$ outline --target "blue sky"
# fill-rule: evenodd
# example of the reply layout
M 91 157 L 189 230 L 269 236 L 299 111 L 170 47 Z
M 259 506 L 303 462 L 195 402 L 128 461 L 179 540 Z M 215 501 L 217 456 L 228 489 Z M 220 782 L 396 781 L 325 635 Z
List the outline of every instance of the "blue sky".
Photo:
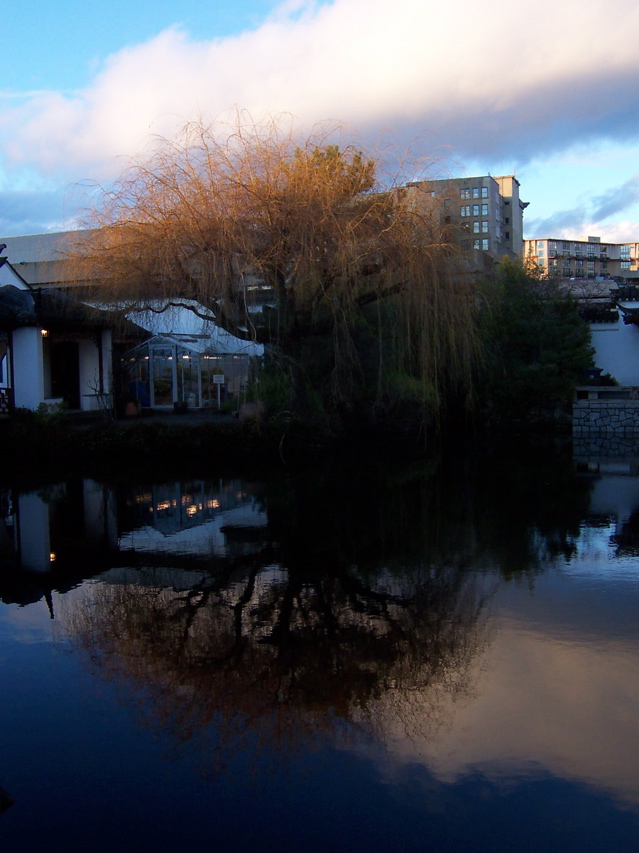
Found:
M 173 0 L 95 2 L 24 0 L 3 10 L 0 62 L 0 233 L 5 236 L 59 229 L 72 224 L 82 195 L 75 187 L 86 179 L 106 183 L 122 171 L 127 159 L 143 150 L 151 134 L 170 135 L 192 118 L 212 119 L 240 107 L 254 116 L 289 112 L 303 128 L 323 120 L 344 121 L 368 144 L 383 139 L 439 158 L 438 172 L 456 175 L 517 173 L 526 202 L 526 237 L 597 234 L 608 240 L 639 240 L 639 5 L 633 0 L 537 0 L 441 3 L 424 0 L 288 0 L 282 4 L 265 0 Z

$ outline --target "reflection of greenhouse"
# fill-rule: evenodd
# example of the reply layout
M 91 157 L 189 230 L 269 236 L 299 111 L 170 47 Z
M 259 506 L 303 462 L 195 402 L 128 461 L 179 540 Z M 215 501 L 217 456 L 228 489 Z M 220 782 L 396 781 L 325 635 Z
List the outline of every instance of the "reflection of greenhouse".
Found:
M 252 497 L 244 491 L 242 481 L 235 479 L 214 482 L 200 481 L 179 482 L 153 485 L 148 491 L 135 495 L 136 515 L 139 523 L 154 528 L 164 535 L 168 535 L 206 523 L 220 514 L 252 504 Z
M 208 335 L 168 334 L 158 335 L 129 351 L 123 360 L 129 379 L 129 391 L 141 406 L 155 408 L 172 406 L 178 402 L 184 402 L 191 408 L 216 407 L 227 400 L 235 398 L 244 390 L 249 380 L 253 364 L 261 352 L 261 347 L 235 339 L 230 347 L 227 340 L 222 348 L 222 338 Z
M 237 556 L 255 553 L 263 547 L 266 540 L 267 517 L 264 509 L 252 496 L 240 479 L 213 481 L 195 481 L 152 485 L 145 491 L 130 493 L 121 507 L 119 545 L 121 551 L 133 550 L 139 553 L 154 554 L 168 553 L 188 555 L 192 558 L 215 555 Z

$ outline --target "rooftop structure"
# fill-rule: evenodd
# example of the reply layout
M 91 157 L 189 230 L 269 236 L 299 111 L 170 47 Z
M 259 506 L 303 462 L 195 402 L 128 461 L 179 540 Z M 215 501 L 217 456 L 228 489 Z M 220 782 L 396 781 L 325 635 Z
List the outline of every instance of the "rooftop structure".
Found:
M 0 238 L 0 243 L 5 245 L 5 252 L 10 259 L 13 267 L 29 285 L 37 287 L 69 287 L 77 284 L 69 257 L 75 247 L 87 232 L 76 230 L 75 231 L 53 232 L 33 235 L 17 236 Z

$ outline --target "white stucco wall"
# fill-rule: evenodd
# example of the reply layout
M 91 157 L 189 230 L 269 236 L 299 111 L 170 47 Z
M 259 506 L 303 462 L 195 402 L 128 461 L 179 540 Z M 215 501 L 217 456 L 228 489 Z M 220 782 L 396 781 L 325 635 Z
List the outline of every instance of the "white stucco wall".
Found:
M 595 324 L 591 325 L 592 335 L 592 344 L 595 349 L 595 365 L 611 375 L 622 385 L 639 386 L 639 326 L 632 324 L 625 324 L 621 316 L 616 324 Z
M 103 363 L 104 374 L 103 381 L 104 392 L 110 394 L 112 391 L 112 373 L 113 363 L 112 340 L 112 331 L 108 329 L 101 332 L 102 339 Z
M 5 263 L 0 266 L 0 286 L 12 285 L 21 290 L 28 290 L 27 286 L 14 271 L 10 265 L 10 264 Z
M 105 330 L 100 333 L 102 350 L 102 383 L 100 383 L 100 356 L 98 344 L 95 340 L 84 340 L 79 343 L 79 359 L 81 408 L 85 411 L 94 411 L 99 409 L 101 404 L 98 397 L 100 389 L 105 396 L 111 393 L 112 348 L 110 330 Z
M 35 409 L 45 400 L 43 357 L 43 342 L 40 328 L 28 327 L 15 330 L 12 334 L 12 347 L 14 378 L 14 398 L 15 406 Z
M 91 410 L 98 407 L 95 403 L 97 395 L 100 389 L 100 375 L 99 352 L 96 342 L 92 340 L 84 340 L 79 343 L 79 367 L 80 401 L 82 410 Z

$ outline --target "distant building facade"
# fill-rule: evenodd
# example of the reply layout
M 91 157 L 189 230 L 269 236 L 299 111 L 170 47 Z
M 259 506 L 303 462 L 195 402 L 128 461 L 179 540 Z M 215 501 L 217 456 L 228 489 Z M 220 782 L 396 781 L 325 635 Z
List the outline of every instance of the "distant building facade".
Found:
M 430 204 L 448 224 L 460 228 L 462 248 L 486 253 L 492 260 L 500 260 L 503 256 L 523 258 L 523 213 L 528 204 L 520 199 L 520 183 L 514 175 L 494 177 L 484 176 L 421 181 L 409 183 L 402 190 L 408 202 Z
M 586 236 L 572 239 L 548 238 L 537 238 L 524 241 L 524 256 L 528 265 L 537 269 L 544 275 L 564 279 L 608 280 L 631 279 L 639 278 L 639 242 L 621 243 L 602 242 L 599 236 Z

